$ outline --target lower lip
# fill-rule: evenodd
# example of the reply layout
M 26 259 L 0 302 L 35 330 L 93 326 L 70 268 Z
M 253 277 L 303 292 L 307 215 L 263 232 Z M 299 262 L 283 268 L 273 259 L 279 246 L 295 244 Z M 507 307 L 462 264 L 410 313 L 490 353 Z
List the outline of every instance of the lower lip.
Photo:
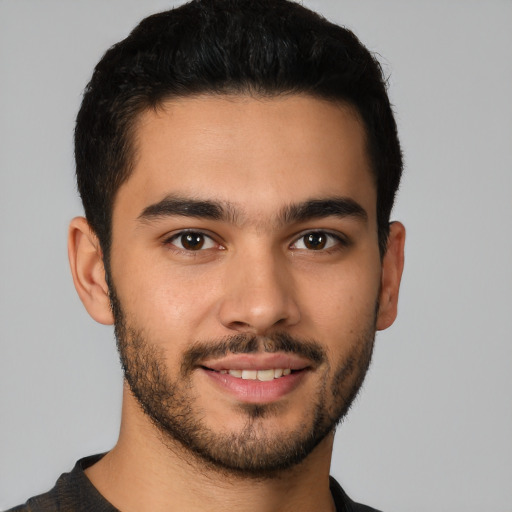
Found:
M 297 371 L 285 376 L 269 381 L 263 381 L 247 379 L 247 380 L 231 376 L 231 375 L 209 370 L 201 369 L 200 371 L 213 381 L 215 385 L 223 391 L 228 393 L 240 402 L 258 404 L 274 402 L 282 398 L 296 389 L 306 376 L 308 370 Z

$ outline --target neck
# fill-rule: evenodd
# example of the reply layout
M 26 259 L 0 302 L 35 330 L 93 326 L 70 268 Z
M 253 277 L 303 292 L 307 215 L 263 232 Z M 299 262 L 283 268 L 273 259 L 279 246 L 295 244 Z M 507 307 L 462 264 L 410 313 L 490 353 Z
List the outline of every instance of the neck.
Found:
M 125 389 L 123 403 L 123 413 L 119 440 L 115 447 L 95 465 L 86 470 L 86 474 L 96 488 L 110 503 L 123 512 L 142 511 L 162 512 L 171 510 L 193 512 L 207 509 L 212 512 L 231 510 L 247 512 L 297 512 L 309 510 L 335 510 L 329 488 L 329 471 L 333 440 L 333 433 L 324 439 L 303 461 L 292 468 L 278 473 L 269 478 L 255 478 L 230 473 L 211 467 L 190 453 L 177 442 L 165 439 L 142 411 L 129 391 Z

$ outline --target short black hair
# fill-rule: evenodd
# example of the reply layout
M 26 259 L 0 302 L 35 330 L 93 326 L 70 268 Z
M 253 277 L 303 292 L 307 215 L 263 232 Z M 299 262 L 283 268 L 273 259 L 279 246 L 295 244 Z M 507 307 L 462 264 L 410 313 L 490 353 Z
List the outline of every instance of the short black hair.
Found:
M 377 221 L 380 253 L 385 253 L 389 231 L 389 219 L 402 171 L 402 157 L 396 125 L 386 89 L 386 82 L 379 62 L 348 29 L 338 26 L 293 1 L 283 0 L 194 0 L 176 8 L 147 17 L 122 41 L 111 47 L 100 60 L 85 91 L 75 128 L 75 150 L 77 183 L 88 222 L 98 237 L 108 271 L 111 240 L 113 202 L 119 187 L 130 176 L 134 161 L 133 132 L 138 116 L 147 109 L 157 107 L 168 99 L 203 94 L 247 94 L 268 96 L 295 93 L 348 104 L 356 109 L 364 124 L 368 153 L 377 189 Z

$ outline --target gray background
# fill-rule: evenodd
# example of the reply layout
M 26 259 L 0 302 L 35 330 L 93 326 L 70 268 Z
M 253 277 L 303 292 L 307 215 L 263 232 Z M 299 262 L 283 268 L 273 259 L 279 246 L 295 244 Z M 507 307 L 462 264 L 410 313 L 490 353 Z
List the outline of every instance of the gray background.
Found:
M 510 331 L 512 298 L 512 2 L 508 0 L 466 1 L 320 0 L 303 2 L 335 21 L 352 28 L 369 48 L 379 53 L 387 74 L 405 153 L 406 171 L 394 215 L 408 227 L 406 262 L 398 322 L 378 337 L 373 366 L 357 403 L 338 433 L 332 470 L 352 496 L 390 512 L 455 511 L 512 511 L 512 343 Z M 78 457 L 110 449 L 116 439 L 120 415 L 121 377 L 111 329 L 93 323 L 76 297 L 67 265 L 66 234 L 68 219 L 82 212 L 73 183 L 72 130 L 82 91 L 94 66 L 106 48 L 123 37 L 145 15 L 172 6 L 170 1 L 108 1 L 0 0 L 0 324 L 0 510 L 50 488 L 60 473 L 71 468 Z

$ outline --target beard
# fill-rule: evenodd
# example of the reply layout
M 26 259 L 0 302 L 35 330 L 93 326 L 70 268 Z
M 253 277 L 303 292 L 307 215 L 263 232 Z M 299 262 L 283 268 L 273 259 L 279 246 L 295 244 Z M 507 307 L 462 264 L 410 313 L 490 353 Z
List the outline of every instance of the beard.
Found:
M 352 342 L 350 350 L 338 361 L 330 363 L 322 346 L 317 341 L 297 339 L 284 332 L 276 332 L 264 337 L 247 334 L 240 334 L 213 341 L 194 343 L 182 354 L 180 368 L 174 376 L 170 374 L 163 348 L 147 339 L 144 331 L 129 325 L 115 292 L 111 289 L 111 303 L 115 321 L 115 335 L 125 378 L 134 397 L 161 435 L 162 442 L 177 454 L 176 441 L 185 449 L 187 463 L 193 460 L 214 470 L 247 478 L 273 478 L 303 461 L 324 438 L 333 432 L 350 408 L 363 382 L 371 361 L 374 342 L 376 317 L 363 328 L 361 334 Z M 243 427 L 231 432 L 218 432 L 210 428 L 204 413 L 196 403 L 197 395 L 193 389 L 191 375 L 206 357 L 221 357 L 229 353 L 254 353 L 258 352 L 279 352 L 295 354 L 309 359 L 325 369 L 312 401 L 305 409 L 302 419 L 292 429 L 276 432 L 265 427 L 265 418 L 278 419 L 283 406 L 280 402 L 267 404 L 239 404 L 234 412 L 244 418 Z

